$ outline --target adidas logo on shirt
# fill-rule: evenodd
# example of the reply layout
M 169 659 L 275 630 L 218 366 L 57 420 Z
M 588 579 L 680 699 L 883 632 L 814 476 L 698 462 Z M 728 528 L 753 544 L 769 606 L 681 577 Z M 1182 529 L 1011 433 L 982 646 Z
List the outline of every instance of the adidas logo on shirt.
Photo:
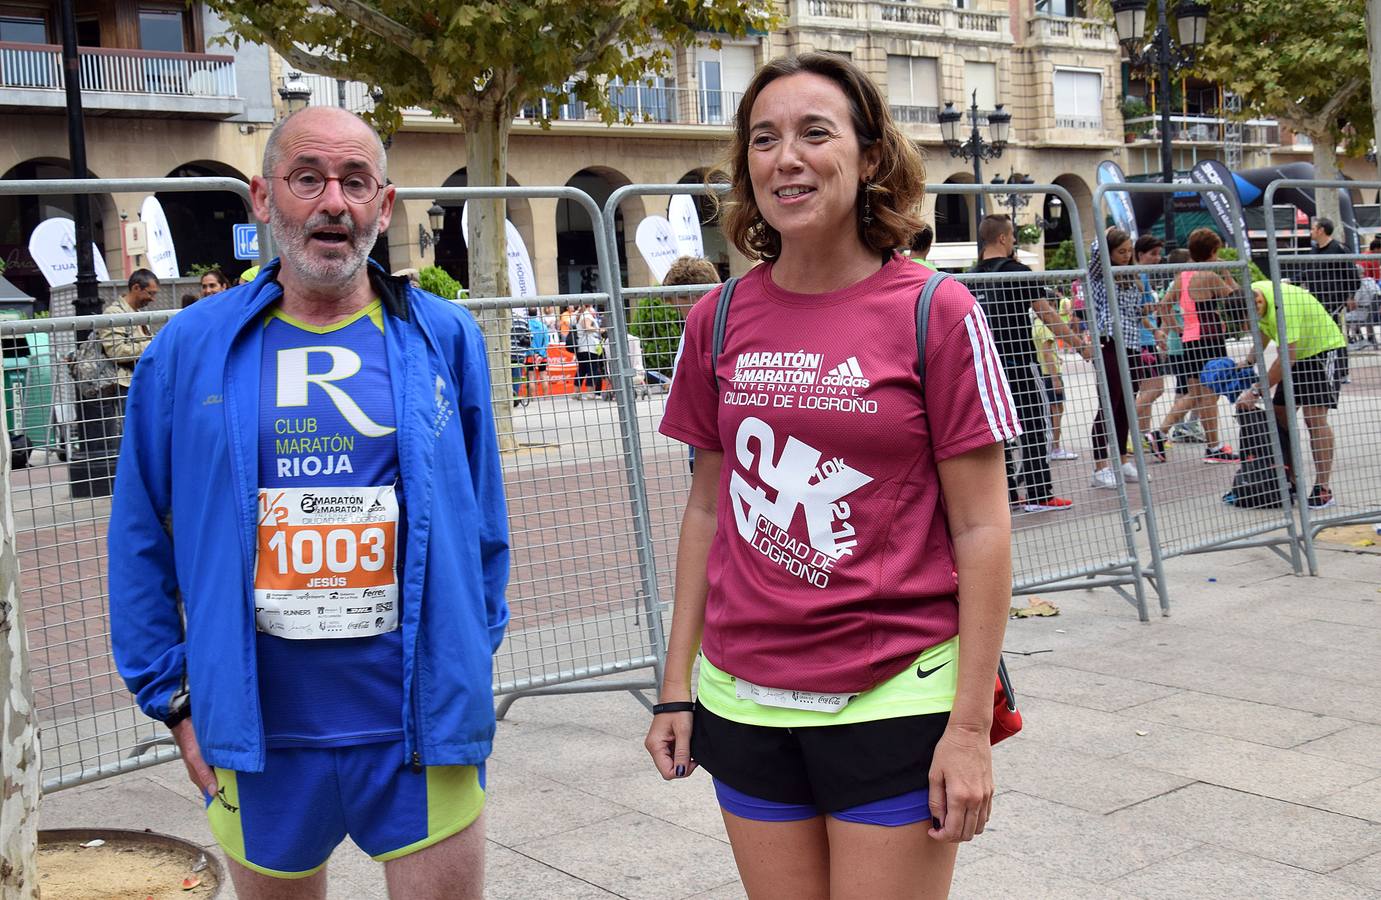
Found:
M 872 382 L 863 375 L 856 356 L 851 356 L 844 362 L 829 371 L 821 380 L 822 385 L 856 388 L 868 388 Z

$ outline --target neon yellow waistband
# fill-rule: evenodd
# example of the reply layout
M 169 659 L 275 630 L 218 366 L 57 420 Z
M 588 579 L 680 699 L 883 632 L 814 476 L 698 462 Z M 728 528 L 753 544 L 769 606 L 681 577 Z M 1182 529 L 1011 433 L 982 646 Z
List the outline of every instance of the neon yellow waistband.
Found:
M 718 668 L 702 656 L 699 662 L 698 699 L 708 710 L 724 718 L 744 724 L 772 727 L 804 727 L 867 722 L 890 718 L 948 712 L 952 709 L 957 686 L 958 637 L 924 650 L 910 665 L 895 676 L 858 695 L 837 713 L 763 706 L 736 696 L 736 678 Z

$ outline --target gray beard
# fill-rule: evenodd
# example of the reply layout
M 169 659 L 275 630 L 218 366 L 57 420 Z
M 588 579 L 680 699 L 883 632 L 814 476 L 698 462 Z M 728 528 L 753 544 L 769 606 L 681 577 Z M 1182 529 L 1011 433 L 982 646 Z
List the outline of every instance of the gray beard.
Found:
M 342 244 L 339 254 L 335 258 L 325 259 L 309 255 L 307 248 L 310 233 L 323 224 L 321 216 L 298 227 L 292 226 L 284 220 L 270 195 L 270 225 L 284 266 L 290 268 L 308 282 L 325 287 L 342 286 L 353 280 L 365 264 L 379 233 L 378 219 L 371 220 L 362 230 L 355 230 L 347 215 L 343 224 L 351 231 L 348 242 Z

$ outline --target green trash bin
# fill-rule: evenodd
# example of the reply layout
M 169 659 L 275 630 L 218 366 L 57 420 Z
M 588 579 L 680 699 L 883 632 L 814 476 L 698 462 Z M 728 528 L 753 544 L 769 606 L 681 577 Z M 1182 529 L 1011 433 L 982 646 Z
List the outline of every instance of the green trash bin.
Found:
M 0 355 L 3 359 L 3 384 L 6 412 L 6 428 L 10 438 L 12 468 L 22 468 L 27 465 L 31 447 L 29 438 L 24 432 L 25 389 L 27 385 L 30 355 L 30 345 L 24 335 L 0 339 Z M 18 320 L 31 318 L 34 310 L 33 299 L 0 299 L 0 320 Z

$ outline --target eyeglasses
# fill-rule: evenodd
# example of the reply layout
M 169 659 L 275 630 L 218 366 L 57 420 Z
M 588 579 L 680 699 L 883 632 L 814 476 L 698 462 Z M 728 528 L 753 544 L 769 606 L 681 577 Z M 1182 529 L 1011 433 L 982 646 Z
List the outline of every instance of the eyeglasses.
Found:
M 329 181 L 338 181 L 343 195 L 347 201 L 357 204 L 365 204 L 371 202 L 381 190 L 381 184 L 375 177 L 366 172 L 355 172 L 340 176 L 329 176 L 312 167 L 299 167 L 285 176 L 277 176 L 286 182 L 290 192 L 299 199 L 308 200 L 316 199 L 324 192 Z

